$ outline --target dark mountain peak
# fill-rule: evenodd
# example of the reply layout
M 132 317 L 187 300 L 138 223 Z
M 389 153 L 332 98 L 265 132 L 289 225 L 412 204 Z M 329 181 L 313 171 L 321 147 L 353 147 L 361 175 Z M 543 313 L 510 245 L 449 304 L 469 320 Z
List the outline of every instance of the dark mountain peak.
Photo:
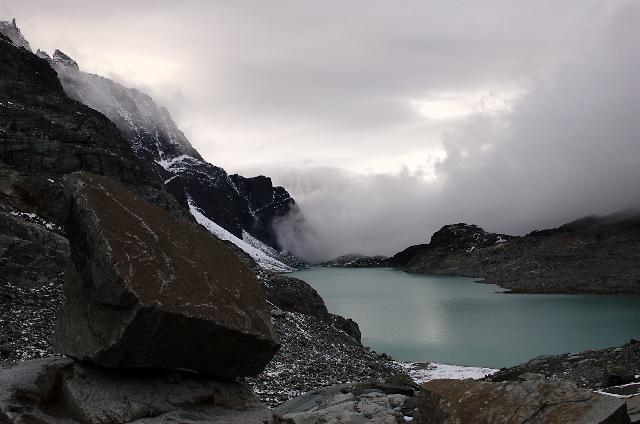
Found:
M 48 53 L 39 49 L 37 49 L 36 54 L 39 57 L 46 60 L 50 61 L 52 60 Z
M 550 293 L 636 293 L 640 292 L 640 268 L 638 258 L 640 250 L 640 210 L 628 210 L 604 216 L 591 215 L 567 223 L 556 228 L 534 231 L 523 237 L 513 237 L 500 234 L 489 233 L 477 226 L 460 223 L 443 227 L 433 235 L 430 243 L 410 247 L 390 258 L 387 263 L 392 266 L 401 267 L 410 272 L 430 273 L 467 276 L 484 279 L 514 291 Z
M 444 226 L 432 235 L 430 243 L 411 246 L 388 259 L 387 265 L 397 267 L 405 267 L 416 257 L 427 252 L 439 256 L 448 254 L 450 252 L 456 252 L 468 254 L 485 247 L 495 246 L 508 241 L 517 237 L 504 234 L 491 233 L 476 225 L 463 223 L 458 223 Z
M 492 233 L 486 231 L 477 225 L 461 223 L 446 225 L 432 235 L 429 246 L 433 248 L 444 248 L 450 250 L 464 250 L 471 251 L 477 248 L 486 247 L 509 240 L 514 237 L 509 235 Z
M 356 253 L 350 253 L 319 264 L 319 266 L 328 267 L 358 268 L 366 268 L 386 266 L 387 257 L 379 255 L 373 256 L 369 256 Z
M 21 31 L 17 25 L 14 17 L 11 22 L 7 21 L 0 21 L 0 33 L 1 33 L 10 39 L 13 44 L 19 47 L 22 47 L 30 51 L 32 50 L 28 42 L 24 37 Z
M 54 52 L 52 60 L 54 64 L 63 66 L 70 69 L 78 71 L 79 67 L 78 63 L 71 58 L 67 55 L 58 49 L 57 48 Z
M 216 234 L 224 238 L 234 238 L 243 246 L 249 243 L 249 247 L 240 247 L 255 253 L 256 249 L 266 251 L 267 256 L 278 256 L 282 251 L 274 227 L 274 220 L 286 216 L 295 203 L 284 187 L 274 187 L 270 178 L 265 176 L 246 178 L 238 175 L 229 176 L 224 169 L 207 162 L 190 143 L 182 131 L 178 128 L 167 109 L 155 103 L 152 97 L 138 89 L 126 87 L 110 79 L 81 71 L 77 62 L 57 48 L 51 58 L 47 53 L 40 50 L 31 55 L 31 60 L 38 61 L 43 69 L 42 75 L 54 75 L 47 87 L 59 86 L 67 96 L 103 114 L 117 127 L 118 131 L 129 144 L 135 155 L 154 174 L 154 179 L 163 181 L 167 190 L 186 206 L 196 209 L 229 234 Z M 0 29 L 10 40 L 22 38 L 13 22 L 3 22 Z M 13 48 L 18 43 L 12 40 Z
M 102 113 L 111 120 L 131 146 L 136 156 L 150 166 L 169 191 L 178 199 L 201 212 L 205 217 L 237 238 L 256 244 L 255 238 L 261 243 L 259 250 L 272 248 L 281 251 L 273 225 L 274 219 L 287 215 L 294 201 L 283 187 L 274 187 L 270 178 L 265 176 L 247 178 L 237 175 L 229 176 L 225 170 L 206 161 L 191 144 L 173 120 L 168 110 L 155 102 L 152 97 L 138 89 L 126 87 L 108 78 L 80 71 L 76 62 L 57 49 L 50 63 L 57 72 L 65 92 L 70 97 Z M 275 252 L 269 251 L 269 255 L 273 256 Z

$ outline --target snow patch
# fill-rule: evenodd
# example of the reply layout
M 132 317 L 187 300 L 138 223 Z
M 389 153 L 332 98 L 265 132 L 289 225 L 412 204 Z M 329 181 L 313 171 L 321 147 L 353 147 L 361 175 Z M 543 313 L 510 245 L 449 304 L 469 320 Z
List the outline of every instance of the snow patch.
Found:
M 10 212 L 10 215 L 18 217 L 24 220 L 41 226 L 49 230 L 54 231 L 62 231 L 61 227 L 55 224 L 51 223 L 34 213 L 20 212 Z
M 250 255 L 261 267 L 277 272 L 290 272 L 294 270 L 285 264 L 270 256 L 266 253 L 234 235 L 206 217 L 202 211 L 196 206 L 191 197 L 187 194 L 187 199 L 190 212 L 197 222 L 202 225 L 213 234 L 217 237 L 223 240 L 229 241 Z
M 198 160 L 188 155 L 181 155 L 175 158 L 158 160 L 154 161 L 165 169 L 169 171 L 175 171 L 176 164 L 186 160 L 190 160 L 195 162 L 199 162 Z
M 473 367 L 452 365 L 437 363 L 403 362 L 397 362 L 397 365 L 403 368 L 404 370 L 416 383 L 421 384 L 428 381 L 438 379 L 478 379 L 483 378 L 498 371 L 497 369 L 478 367 Z

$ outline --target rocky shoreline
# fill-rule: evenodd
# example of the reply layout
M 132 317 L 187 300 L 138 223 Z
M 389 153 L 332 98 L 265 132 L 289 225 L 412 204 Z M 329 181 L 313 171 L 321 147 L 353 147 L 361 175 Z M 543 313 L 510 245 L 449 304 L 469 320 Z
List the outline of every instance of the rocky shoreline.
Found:
M 555 293 L 640 294 L 640 211 L 626 211 L 602 217 L 593 216 L 579 219 L 556 228 L 532 232 L 522 237 L 491 233 L 475 225 L 461 224 L 446 225 L 433 234 L 430 243 L 410 247 L 388 259 L 385 264 L 410 272 L 465 276 L 479 279 L 518 293 Z
M 487 381 L 508 381 L 517 380 L 519 376 L 527 373 L 538 374 L 550 379 L 561 379 L 570 380 L 580 387 L 596 390 L 605 390 L 609 387 L 622 385 L 636 382 L 640 384 L 640 341 L 632 340 L 623 346 L 557 355 L 541 356 L 514 367 L 502 369 L 488 377 Z

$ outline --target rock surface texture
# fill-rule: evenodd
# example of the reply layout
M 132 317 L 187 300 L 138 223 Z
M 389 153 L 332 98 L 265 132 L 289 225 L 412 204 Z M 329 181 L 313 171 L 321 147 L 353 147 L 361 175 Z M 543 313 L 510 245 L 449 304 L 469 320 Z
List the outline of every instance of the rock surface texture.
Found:
M 326 267 L 351 268 L 364 268 L 383 267 L 388 266 L 386 257 L 382 256 L 368 256 L 357 254 L 347 254 L 322 263 L 317 266 Z
M 272 412 L 260 403 L 246 384 L 214 381 L 187 372 L 112 370 L 81 364 L 68 359 L 57 359 L 49 358 L 29 361 L 13 366 L 0 369 L 0 422 L 51 424 L 73 424 L 169 423 L 269 424 L 276 422 Z
M 413 419 L 417 405 L 413 389 L 409 387 L 375 383 L 358 383 L 337 385 L 326 387 L 307 393 L 302 396 L 292 399 L 275 408 L 275 412 L 288 423 L 295 424 L 321 424 L 325 423 L 340 424 L 357 424 L 361 423 L 382 424 L 394 424 Z
M 178 219 L 139 198 L 111 179 L 86 173 L 78 173 L 67 177 L 65 191 L 68 200 L 69 216 L 66 228 L 70 242 L 73 266 L 69 267 L 65 282 L 66 302 L 56 328 L 54 344 L 61 353 L 109 367 L 187 368 L 221 377 L 254 375 L 259 373 L 275 353 L 279 345 L 271 323 L 263 292 L 254 274 L 227 246 L 195 224 Z
M 525 381 L 493 383 L 470 380 L 434 380 L 424 384 L 418 404 L 418 413 L 417 424 L 462 424 L 466 423 L 489 424 L 547 423 L 552 424 L 566 423 L 595 424 L 601 423 L 614 424 L 630 423 L 626 404 L 623 400 L 578 388 L 572 383 L 559 380 L 551 381 L 540 377 Z
M 535 231 L 525 236 L 517 237 L 488 233 L 476 226 L 464 224 L 446 226 L 434 234 L 429 244 L 413 246 L 389 259 L 389 264 L 413 272 L 458 275 L 484 279 L 516 292 L 553 293 L 640 293 L 640 211 L 629 211 L 602 217 L 588 217 L 571 222 L 554 229 Z
M 624 346 L 566 354 L 542 356 L 513 367 L 502 369 L 486 379 L 493 381 L 511 381 L 518 380 L 521 375 L 529 373 L 541 374 L 548 378 L 559 378 L 571 380 L 581 387 L 597 390 L 616 385 L 630 383 L 634 381 L 640 382 L 640 341 L 632 340 Z M 611 374 L 611 370 L 616 370 L 617 376 Z M 623 381 L 622 377 L 627 377 Z

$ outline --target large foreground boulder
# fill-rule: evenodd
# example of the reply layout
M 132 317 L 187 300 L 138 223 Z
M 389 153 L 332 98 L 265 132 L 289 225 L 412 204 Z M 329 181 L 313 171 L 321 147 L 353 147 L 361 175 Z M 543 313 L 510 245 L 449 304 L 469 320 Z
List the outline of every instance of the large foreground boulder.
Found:
M 114 370 L 80 364 L 69 359 L 47 358 L 23 362 L 10 368 L 0 368 L 0 422 L 51 424 L 58 423 L 106 424 L 175 422 L 184 423 L 265 424 L 273 423 L 273 413 L 259 402 L 247 385 L 233 382 L 222 382 L 187 372 L 148 370 Z
M 184 368 L 226 378 L 259 374 L 277 350 L 280 344 L 272 326 L 263 291 L 253 273 L 226 245 L 195 224 L 181 220 L 142 200 L 111 179 L 87 173 L 76 173 L 66 178 L 65 186 L 69 215 L 66 227 L 70 243 L 72 262 L 65 275 L 66 302 L 58 321 L 53 341 L 57 350 L 64 354 L 108 367 Z
M 626 404 L 624 400 L 578 388 L 573 383 L 562 380 L 550 380 L 542 378 L 533 378 L 524 381 L 490 382 L 467 380 L 433 380 L 424 384 L 418 405 L 418 424 L 456 424 L 460 423 L 497 424 L 536 423 L 614 424 L 630 422 Z

